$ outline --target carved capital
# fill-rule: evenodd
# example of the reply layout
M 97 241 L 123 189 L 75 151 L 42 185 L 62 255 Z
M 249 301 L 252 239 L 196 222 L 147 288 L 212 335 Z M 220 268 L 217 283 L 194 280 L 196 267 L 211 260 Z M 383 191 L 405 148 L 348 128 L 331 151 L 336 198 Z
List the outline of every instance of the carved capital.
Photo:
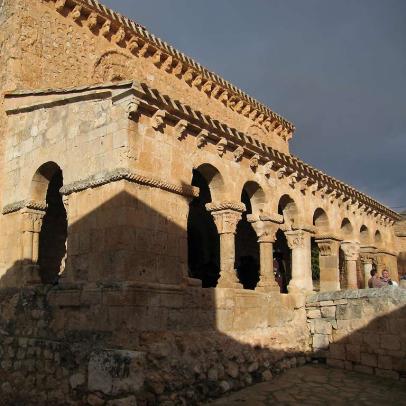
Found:
M 240 211 L 229 209 L 224 210 L 210 210 L 217 228 L 218 234 L 235 234 L 238 222 L 242 219 L 242 212 Z
M 289 248 L 293 250 L 293 249 L 304 248 L 305 244 L 306 238 L 309 238 L 309 234 L 307 231 L 301 230 L 289 230 L 291 231 L 286 231 L 285 234 Z
M 316 242 L 319 248 L 320 254 L 322 256 L 337 256 L 339 252 L 340 241 L 336 239 L 330 238 L 319 238 L 321 239 L 316 239 Z
M 45 211 L 41 211 L 29 209 L 25 209 L 22 213 L 22 231 L 25 232 L 30 232 L 39 233 L 41 229 L 43 217 L 45 216 Z
M 360 245 L 358 242 L 352 241 L 343 241 L 341 244 L 341 248 L 343 251 L 345 256 L 345 260 L 348 261 L 356 261 L 359 257 L 360 249 Z
M 248 216 L 248 219 L 257 235 L 259 243 L 274 243 L 276 239 L 276 234 L 280 226 L 279 224 L 274 222 L 270 220 L 259 220 L 252 216 Z

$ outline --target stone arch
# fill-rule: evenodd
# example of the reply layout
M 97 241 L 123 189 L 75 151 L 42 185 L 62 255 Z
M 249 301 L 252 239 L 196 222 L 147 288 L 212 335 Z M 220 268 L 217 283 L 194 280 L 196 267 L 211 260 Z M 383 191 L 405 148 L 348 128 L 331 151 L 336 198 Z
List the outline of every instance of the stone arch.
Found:
M 330 227 L 329 219 L 327 214 L 324 209 L 320 208 L 318 208 L 314 211 L 313 218 L 313 224 L 316 228 L 318 233 L 325 233 L 329 231 Z
M 188 246 L 188 268 L 189 276 L 196 279 L 200 279 L 203 287 L 216 287 L 220 272 L 220 240 L 213 217 L 206 209 L 206 204 L 212 202 L 214 194 L 216 200 L 222 192 L 224 185 L 223 179 L 217 169 L 213 166 L 209 164 L 204 164 L 193 170 L 192 185 L 199 188 L 199 196 L 193 199 L 189 205 L 189 209 L 187 226 Z
M 377 247 L 380 247 L 382 245 L 383 241 L 382 232 L 381 234 L 380 230 L 376 230 L 374 236 L 374 242 Z
M 29 194 L 29 199 L 38 202 L 45 202 L 49 185 L 54 175 L 62 169 L 53 161 L 49 161 L 40 166 L 35 173 L 32 179 Z
M 68 231 L 67 215 L 59 189 L 63 186 L 63 174 L 61 168 L 54 162 L 48 162 L 40 166 L 36 172 L 32 180 L 30 196 L 33 200 L 46 203 L 45 213 L 42 219 L 38 240 L 38 260 L 39 276 L 43 284 L 55 284 L 58 280 L 61 273 L 64 269 L 65 264 L 67 235 Z
M 259 214 L 263 213 L 266 202 L 266 196 L 261 186 L 257 182 L 253 181 L 249 181 L 244 184 L 243 189 L 243 193 L 245 192 L 249 199 L 253 215 L 254 214 Z
M 360 235 L 360 240 L 361 244 L 368 244 L 370 241 L 370 236 L 368 227 L 366 225 L 362 225 L 360 228 L 359 237 Z
M 299 212 L 298 207 L 296 203 L 289 195 L 285 194 L 279 199 L 278 208 L 278 213 L 284 216 L 284 222 L 287 226 L 291 226 L 299 222 Z
M 344 218 L 341 223 L 340 230 L 344 238 L 349 239 L 353 236 L 353 227 L 351 222 L 348 218 Z
M 205 180 L 209 188 L 211 200 L 210 201 L 220 202 L 224 195 L 225 187 L 225 183 L 223 177 L 218 169 L 214 165 L 207 163 L 203 163 L 193 170 L 193 178 L 196 173 L 200 174 Z M 193 179 L 192 182 L 193 185 Z
M 260 257 L 258 238 L 252 225 L 248 220 L 250 215 L 254 214 L 256 216 L 263 212 L 263 208 L 265 203 L 265 194 L 260 185 L 253 181 L 247 181 L 243 187 L 241 195 L 241 202 L 245 205 L 246 209 L 237 225 L 235 241 L 235 266 L 239 280 L 245 289 L 254 289 L 259 281 Z

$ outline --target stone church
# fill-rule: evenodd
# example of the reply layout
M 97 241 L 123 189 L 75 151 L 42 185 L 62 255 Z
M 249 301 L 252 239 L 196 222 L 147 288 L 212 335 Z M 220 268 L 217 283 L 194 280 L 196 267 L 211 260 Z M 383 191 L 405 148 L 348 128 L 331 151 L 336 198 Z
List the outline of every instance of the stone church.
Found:
M 0 229 L 0 272 L 1 302 L 0 332 L 11 351 L 1 364 L 0 377 L 36 404 L 100 404 L 116 398 L 143 401 L 175 402 L 168 393 L 180 393 L 191 402 L 208 397 L 206 385 L 189 396 L 185 387 L 198 387 L 220 354 L 229 364 L 242 357 L 255 372 L 268 363 L 302 359 L 309 346 L 304 301 L 315 290 L 326 292 L 365 288 L 372 268 L 388 270 L 393 281 L 406 271 L 406 223 L 402 216 L 352 187 L 303 162 L 288 150 L 295 128 L 291 122 L 133 22 L 93 0 L 0 0 Z M 227 380 L 219 378 L 218 391 L 224 390 Z M 41 354 L 32 365 L 29 351 Z M 264 350 L 258 360 L 255 354 L 260 346 Z M 239 380 L 239 371 L 228 374 Z

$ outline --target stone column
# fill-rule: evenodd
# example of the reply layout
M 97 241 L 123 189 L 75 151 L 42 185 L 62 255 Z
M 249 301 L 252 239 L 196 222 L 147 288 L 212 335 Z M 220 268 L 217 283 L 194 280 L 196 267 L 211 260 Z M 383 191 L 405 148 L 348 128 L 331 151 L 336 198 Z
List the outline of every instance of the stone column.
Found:
M 341 249 L 343 250 L 345 258 L 345 289 L 358 289 L 357 280 L 357 270 L 356 263 L 358 259 L 360 250 L 360 246 L 359 242 L 351 241 L 345 241 L 341 243 Z
M 269 292 L 271 291 L 276 292 L 280 292 L 280 288 L 278 284 L 275 280 L 273 269 L 273 245 L 276 239 L 276 233 L 279 228 L 279 224 L 276 223 L 277 219 L 266 217 L 255 218 L 254 216 L 248 216 L 248 220 L 252 225 L 258 237 L 258 241 L 260 250 L 260 279 L 255 290 Z M 278 222 L 281 223 L 282 219 Z
M 303 291 L 313 291 L 313 285 L 311 269 L 311 233 L 302 229 L 297 230 L 291 230 L 285 232 L 289 248 L 292 250 L 292 278 L 288 286 L 288 292 Z
M 242 288 L 242 286 L 238 280 L 235 268 L 235 237 L 237 225 L 241 219 L 243 210 L 245 212 L 245 205 L 238 203 L 230 203 L 210 203 L 206 205 L 206 209 L 212 214 L 220 237 L 220 277 L 217 284 L 217 287 L 226 288 Z
M 42 222 L 45 212 L 43 211 L 26 208 L 22 213 L 22 262 L 24 275 L 23 278 L 25 284 L 34 284 L 41 283 L 41 278 L 40 278 L 38 261 L 39 251 L 39 236 L 42 226 Z
M 321 237 L 316 239 L 319 249 L 320 282 L 320 291 L 335 291 L 340 290 L 339 258 L 340 240 L 333 237 Z
M 362 246 L 360 249 L 360 257 L 362 265 L 363 270 L 364 282 L 364 288 L 368 288 L 368 281 L 371 277 L 370 273 L 373 267 L 373 260 L 376 256 L 376 251 L 377 251 L 376 247 L 372 246 Z

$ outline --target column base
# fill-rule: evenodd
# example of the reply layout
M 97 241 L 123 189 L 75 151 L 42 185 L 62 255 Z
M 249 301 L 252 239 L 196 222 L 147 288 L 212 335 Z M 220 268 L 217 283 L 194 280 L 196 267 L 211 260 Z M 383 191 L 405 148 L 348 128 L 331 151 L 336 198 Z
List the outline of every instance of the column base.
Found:
M 221 274 L 216 287 L 221 288 L 226 288 L 243 289 L 243 287 L 241 283 L 240 283 L 236 280 L 230 274 L 227 278 L 227 275 L 226 277 Z
M 256 288 L 255 287 L 255 291 L 263 292 L 267 292 L 280 293 L 280 289 L 279 285 L 270 283 L 264 283 L 262 284 L 258 284 Z

